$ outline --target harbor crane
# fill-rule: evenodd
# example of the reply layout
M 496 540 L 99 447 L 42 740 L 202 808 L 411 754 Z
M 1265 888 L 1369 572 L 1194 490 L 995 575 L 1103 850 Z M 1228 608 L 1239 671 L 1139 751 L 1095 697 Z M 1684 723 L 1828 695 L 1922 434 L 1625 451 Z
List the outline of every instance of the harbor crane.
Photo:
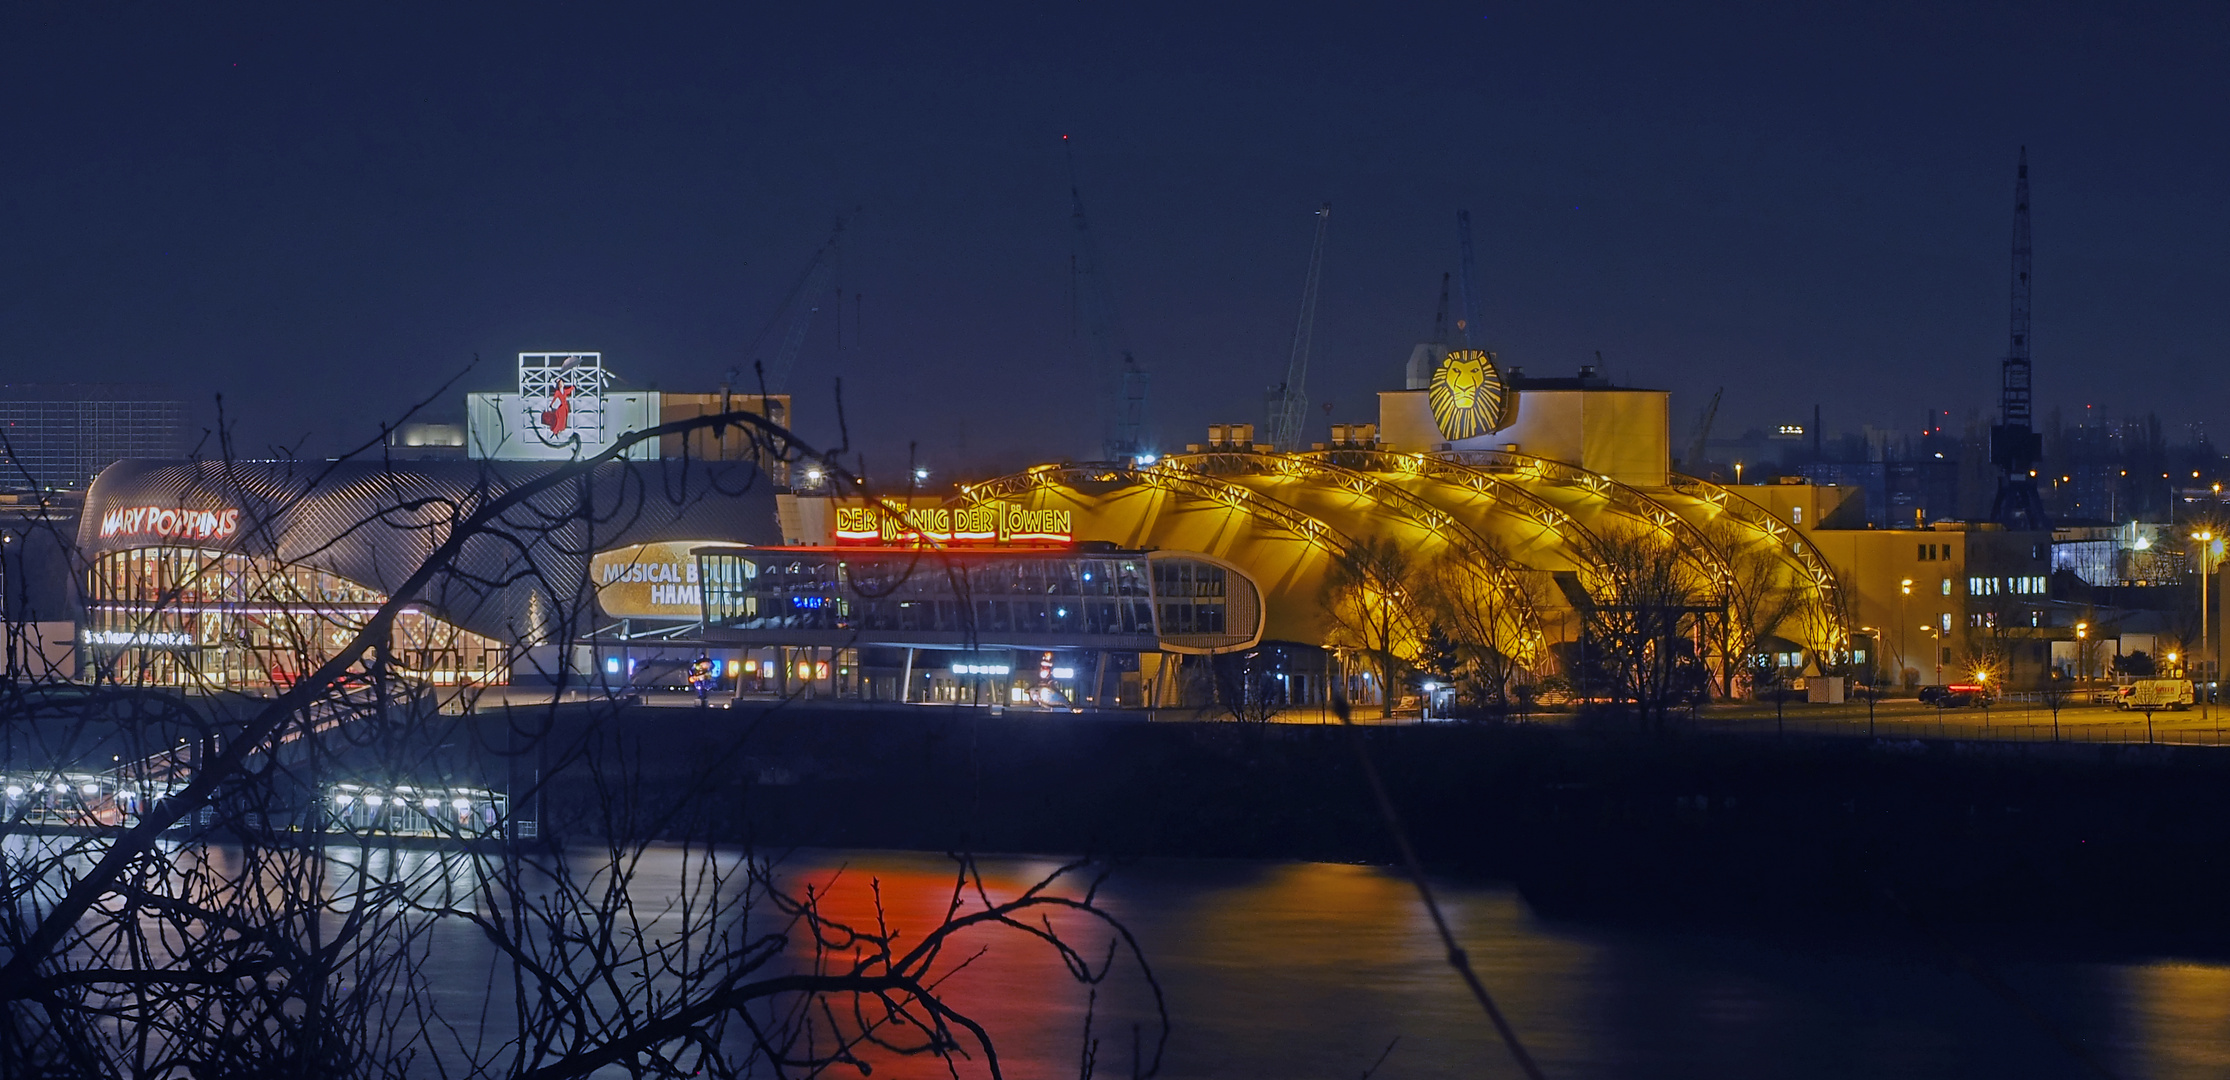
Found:
M 2041 439 L 2033 424 L 2030 330 L 2031 326 L 2031 255 L 2029 189 L 2025 146 L 2020 150 L 2015 191 L 2015 215 L 2011 256 L 2011 322 L 2009 351 L 2001 363 L 2001 420 L 1991 428 L 1991 461 L 1998 467 L 1999 477 L 1991 518 L 2008 529 L 2043 530 L 2051 528 L 2040 499 L 2035 473 L 2041 454 Z
M 1119 318 L 1082 202 L 1072 148 L 1069 153 L 1072 209 L 1071 283 L 1072 287 L 1072 334 L 1081 344 L 1093 378 L 1101 384 L 1102 459 L 1125 464 L 1151 461 L 1154 457 L 1148 433 L 1149 373 L 1136 361 L 1121 332 Z M 1070 146 L 1068 135 L 1062 135 L 1064 147 Z
M 1326 202 L 1316 212 L 1318 222 L 1304 284 L 1304 289 L 1285 381 L 1269 391 L 1266 428 L 1270 443 L 1279 451 L 1298 450 L 1307 418 L 1305 385 L 1321 276 L 1322 260 L 1331 204 Z
M 777 320 L 783 311 L 789 312 L 789 321 L 783 338 L 773 358 L 763 365 L 762 376 L 766 393 L 786 393 L 788 379 L 819 307 L 819 298 L 829 288 L 837 269 L 844 229 L 843 221 L 838 219 L 829 239 L 817 250 L 808 266 L 776 315 Z

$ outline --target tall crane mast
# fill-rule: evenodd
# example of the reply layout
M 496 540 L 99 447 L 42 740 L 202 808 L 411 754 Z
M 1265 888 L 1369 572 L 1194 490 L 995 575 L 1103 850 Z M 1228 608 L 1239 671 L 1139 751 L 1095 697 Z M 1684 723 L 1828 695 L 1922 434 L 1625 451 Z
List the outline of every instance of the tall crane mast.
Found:
M 1318 221 L 1305 279 L 1301 307 L 1297 322 L 1285 382 L 1269 392 L 1268 440 L 1275 449 L 1288 452 L 1299 449 L 1306 418 L 1305 383 L 1321 276 L 1322 260 L 1331 204 L 1326 202 L 1317 212 Z
M 1458 324 L 1466 348 L 1484 351 L 1485 336 L 1481 322 L 1483 314 L 1479 275 L 1476 268 L 1470 215 L 1467 209 L 1458 209 L 1457 216 L 1460 250 L 1461 315 Z
M 1106 461 L 1126 463 L 1153 456 L 1147 434 L 1149 377 L 1123 342 L 1118 315 L 1104 276 L 1082 199 L 1071 149 L 1069 158 L 1072 204 L 1072 333 L 1082 344 L 1095 379 L 1101 384 L 1102 454 Z
M 787 381 L 819 306 L 820 295 L 828 289 L 836 271 L 844 225 L 839 219 L 829 239 L 818 251 L 783 306 L 790 311 L 790 321 L 776 355 L 762 367 L 764 384 L 768 393 L 782 393 L 788 390 Z
M 2012 529 L 2037 530 L 2050 528 L 2033 474 L 2041 455 L 2041 439 L 2033 426 L 2031 350 L 2031 246 L 2029 189 L 2025 146 L 2020 150 L 2015 191 L 2015 216 L 2011 255 L 2011 321 L 2009 350 L 2001 365 L 2001 419 L 1991 430 L 1991 457 L 2000 474 L 1993 504 L 1992 520 Z

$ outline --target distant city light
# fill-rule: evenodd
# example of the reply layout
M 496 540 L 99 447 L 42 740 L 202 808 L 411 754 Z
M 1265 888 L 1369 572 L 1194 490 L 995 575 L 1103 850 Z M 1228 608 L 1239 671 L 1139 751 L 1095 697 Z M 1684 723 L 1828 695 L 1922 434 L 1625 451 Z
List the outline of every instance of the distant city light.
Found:
M 913 470 L 913 477 L 916 482 L 924 482 L 928 480 L 930 474 L 928 469 L 924 467 L 918 467 Z

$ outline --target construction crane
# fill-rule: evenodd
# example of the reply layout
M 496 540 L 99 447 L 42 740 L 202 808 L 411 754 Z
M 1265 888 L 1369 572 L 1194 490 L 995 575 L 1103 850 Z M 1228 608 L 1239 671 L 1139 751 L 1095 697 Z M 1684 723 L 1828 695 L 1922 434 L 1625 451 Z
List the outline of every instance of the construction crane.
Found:
M 2001 364 L 2001 420 L 1991 429 L 1991 460 L 1998 467 L 1999 477 L 1991 519 L 2009 529 L 2049 530 L 2034 474 L 2041 455 L 2041 439 L 2033 427 L 2030 335 L 2031 321 L 2031 255 L 2029 190 L 2025 146 L 2020 150 L 2015 191 L 2015 216 L 2011 256 L 2011 322 L 2009 351 Z
M 776 316 L 786 310 L 791 315 L 781 343 L 773 358 L 762 365 L 762 376 L 767 393 L 782 393 L 788 391 L 787 381 L 815 316 L 819 309 L 819 298 L 829 287 L 836 271 L 844 227 L 839 218 L 828 241 L 818 250 Z
M 1150 462 L 1154 456 L 1147 434 L 1149 377 L 1124 343 L 1113 298 L 1107 286 L 1081 197 L 1072 148 L 1069 155 L 1072 204 L 1072 336 L 1081 343 L 1095 379 L 1101 383 L 1102 458 L 1117 463 Z
M 1682 465 L 1688 475 L 1708 480 L 1699 471 L 1706 458 L 1708 439 L 1724 390 L 1723 386 L 1715 390 L 1713 396 L 1700 415 L 1695 434 Z
M 1475 260 L 1470 217 L 1468 209 L 1459 209 L 1457 213 L 1460 253 L 1461 316 L 1457 324 L 1466 348 L 1485 351 L 1485 336 L 1480 321 L 1483 315 L 1483 304 L 1480 291 L 1480 282 Z
M 1331 204 L 1327 202 L 1317 210 L 1318 222 L 1304 284 L 1304 289 L 1285 381 L 1269 391 L 1266 428 L 1270 443 L 1276 450 L 1289 452 L 1298 449 L 1307 419 L 1305 385 L 1321 276 L 1322 260 Z

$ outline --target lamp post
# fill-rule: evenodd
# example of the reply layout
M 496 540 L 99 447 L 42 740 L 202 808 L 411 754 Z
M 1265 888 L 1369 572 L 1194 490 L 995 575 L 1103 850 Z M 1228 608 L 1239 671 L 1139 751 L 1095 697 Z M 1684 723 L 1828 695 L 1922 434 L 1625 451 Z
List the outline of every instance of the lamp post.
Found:
M 2202 632 L 2202 647 L 2198 661 L 2203 681 L 2209 676 L 2210 663 L 2215 657 L 2210 648 L 2208 583 L 2210 558 L 2215 540 L 2210 528 L 2192 534 L 2193 539 L 2200 541 L 2200 565 L 2199 578 L 2201 597 L 2199 619 Z M 2209 695 L 2202 697 L 2202 716 L 2206 717 Z
M 1902 690 L 1902 674 L 1909 657 L 1907 633 L 1904 628 L 1906 617 L 1906 603 L 1911 593 L 1914 579 L 1906 578 L 1901 581 L 1898 618 L 1900 623 L 1899 644 L 1899 660 L 1898 683 Z
M 2086 621 L 2076 623 L 2077 644 L 2078 692 L 2087 694 L 2087 684 L 2089 677 L 2087 647 L 2087 639 L 2088 625 Z

